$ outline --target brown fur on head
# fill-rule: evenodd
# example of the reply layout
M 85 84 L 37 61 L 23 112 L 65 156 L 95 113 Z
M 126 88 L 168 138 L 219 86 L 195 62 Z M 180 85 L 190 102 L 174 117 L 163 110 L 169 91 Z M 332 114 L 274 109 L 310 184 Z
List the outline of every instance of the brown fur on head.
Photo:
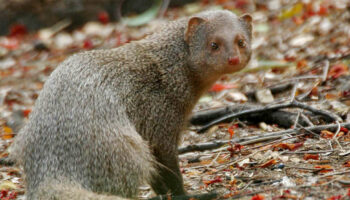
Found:
M 202 81 L 207 81 L 211 79 L 215 80 L 220 76 L 227 73 L 232 73 L 240 70 L 246 66 L 251 56 L 252 24 L 252 18 L 248 13 L 238 17 L 230 11 L 212 12 L 208 11 L 197 15 L 188 20 L 188 25 L 185 31 L 184 40 L 188 44 L 190 56 L 189 57 L 189 64 L 193 71 L 200 72 Z

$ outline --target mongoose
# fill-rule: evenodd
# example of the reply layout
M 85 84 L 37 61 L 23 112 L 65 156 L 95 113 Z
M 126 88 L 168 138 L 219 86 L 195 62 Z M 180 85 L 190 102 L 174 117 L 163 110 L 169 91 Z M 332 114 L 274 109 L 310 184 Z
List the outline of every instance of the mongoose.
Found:
M 245 67 L 251 56 L 252 19 L 249 13 L 239 17 L 228 11 L 208 11 L 168 23 L 152 34 L 141 40 L 129 43 L 115 49 L 87 51 L 72 56 L 58 66 L 47 81 L 37 100 L 29 121 L 20 132 L 13 146 L 13 155 L 18 156 L 19 163 L 23 165 L 28 199 L 110 199 L 135 198 L 140 184 L 147 182 L 157 194 L 170 194 L 178 195 L 185 194 L 182 177 L 178 161 L 177 145 L 192 109 L 200 97 L 220 76 L 237 71 Z

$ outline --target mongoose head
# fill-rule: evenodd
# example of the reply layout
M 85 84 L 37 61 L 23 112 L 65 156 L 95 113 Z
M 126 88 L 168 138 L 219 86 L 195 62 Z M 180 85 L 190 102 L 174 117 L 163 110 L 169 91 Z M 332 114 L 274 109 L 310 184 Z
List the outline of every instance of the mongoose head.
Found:
M 251 55 L 252 25 L 252 18 L 249 14 L 245 14 L 240 17 L 238 17 L 230 11 L 210 11 L 208 12 L 204 12 L 189 18 L 186 30 L 185 29 L 184 39 L 188 46 L 189 54 L 189 65 L 191 69 L 199 73 L 203 80 L 207 80 L 212 78 L 216 80 L 220 76 L 227 73 L 232 73 L 240 70 L 245 67 L 250 59 Z

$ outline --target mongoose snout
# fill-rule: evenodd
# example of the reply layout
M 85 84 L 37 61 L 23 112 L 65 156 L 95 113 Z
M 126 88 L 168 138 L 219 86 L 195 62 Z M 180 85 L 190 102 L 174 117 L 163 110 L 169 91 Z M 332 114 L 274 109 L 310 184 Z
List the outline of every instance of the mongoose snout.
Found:
M 231 58 L 229 58 L 228 63 L 231 65 L 235 65 L 240 64 L 240 60 L 239 56 L 235 56 Z

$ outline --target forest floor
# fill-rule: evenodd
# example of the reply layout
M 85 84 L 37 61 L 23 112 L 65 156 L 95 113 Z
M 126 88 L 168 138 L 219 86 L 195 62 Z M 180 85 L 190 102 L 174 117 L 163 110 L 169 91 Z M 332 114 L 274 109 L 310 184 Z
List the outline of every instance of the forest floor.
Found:
M 130 41 L 140 39 L 157 28 L 161 23 L 208 9 L 230 9 L 239 15 L 248 12 L 252 14 L 254 21 L 253 55 L 248 67 L 241 72 L 223 77 L 200 100 L 194 111 L 194 116 L 202 115 L 211 119 L 192 123 L 184 134 L 183 141 L 179 148 L 181 165 L 186 190 L 191 194 L 214 192 L 219 194 L 218 199 L 250 199 L 254 200 L 271 199 L 318 199 L 337 200 L 350 199 L 350 116 L 349 112 L 350 98 L 350 4 L 345 0 L 286 1 L 280 0 L 267 1 L 229 0 L 203 0 L 181 7 L 168 9 L 163 19 L 158 19 L 140 27 L 129 27 L 119 23 L 109 22 L 107 17 L 102 14 L 96 22 L 88 22 L 82 27 L 70 32 L 65 31 L 65 21 L 48 28 L 32 33 L 26 33 L 25 27 L 17 26 L 13 27 L 9 36 L 0 36 L 0 158 L 7 157 L 7 150 L 22 125 L 25 124 L 43 85 L 52 71 L 67 57 L 77 52 L 95 49 L 114 48 Z M 25 192 L 21 167 L 0 165 L 0 199 L 24 199 Z M 155 194 L 146 186 L 141 188 L 139 198 L 144 199 L 151 198 Z M 212 114 L 224 107 L 239 108 L 213 117 Z M 237 117 L 212 123 L 210 121 L 236 112 Z M 207 124 L 208 128 L 204 131 L 198 131 Z M 249 113 L 241 113 L 248 109 Z

